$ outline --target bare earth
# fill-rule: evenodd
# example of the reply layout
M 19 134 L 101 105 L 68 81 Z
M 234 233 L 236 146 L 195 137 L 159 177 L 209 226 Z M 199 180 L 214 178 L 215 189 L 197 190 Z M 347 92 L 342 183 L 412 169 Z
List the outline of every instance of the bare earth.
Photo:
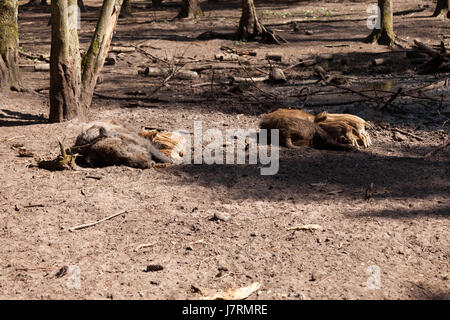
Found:
M 450 93 L 447 87 L 426 93 L 441 101 L 441 115 L 437 111 L 440 103 L 404 98 L 396 100 L 398 109 L 379 111 L 377 103 L 336 88 L 312 84 L 311 96 L 304 109 L 314 113 L 325 110 L 354 113 L 369 121 L 373 147 L 359 152 L 338 152 L 309 149 L 296 150 L 280 149 L 280 172 L 273 176 L 261 176 L 257 165 L 184 165 L 142 170 L 125 167 L 79 168 L 73 171 L 51 172 L 34 167 L 36 159 L 18 157 L 13 145 L 22 144 L 37 157 L 48 158 L 58 155 L 57 136 L 70 146 L 84 125 L 76 121 L 57 124 L 48 124 L 48 91 L 2 94 L 0 100 L 0 299 L 199 299 L 192 286 L 218 291 L 259 282 L 262 287 L 248 299 L 450 299 L 450 245 L 450 189 L 448 148 L 424 160 L 422 156 L 448 141 L 448 118 L 450 114 Z M 240 13 L 238 0 L 215 8 L 202 3 L 206 15 L 197 20 L 170 22 L 180 8 L 168 6 L 156 11 L 144 7 L 148 1 L 135 1 L 134 17 L 120 20 L 112 46 L 146 44 L 143 49 L 154 56 L 171 61 L 176 57 L 192 60 L 190 67 L 213 59 L 223 46 L 256 50 L 258 56 L 246 58 L 267 68 L 266 52 L 283 53 L 283 69 L 316 54 L 330 53 L 340 56 L 329 65 L 331 70 L 342 69 L 340 58 L 350 59 L 345 73 L 355 79 L 350 88 L 361 90 L 381 87 L 394 92 L 400 87 L 423 87 L 449 75 L 418 76 L 400 53 L 390 54 L 390 49 L 360 42 L 370 32 L 365 26 L 369 2 L 295 1 L 256 1 L 259 14 L 263 21 L 289 40 L 288 44 L 278 46 L 222 40 L 194 41 L 196 36 L 207 30 L 231 32 L 236 28 Z M 235 93 L 228 84 L 196 87 L 191 85 L 211 81 L 211 71 L 202 72 L 200 80 L 172 80 L 153 95 L 159 100 L 145 100 L 133 95 L 139 90 L 147 95 L 160 85 L 162 79 L 138 75 L 138 70 L 160 63 L 138 52 L 119 55 L 116 66 L 105 66 L 96 93 L 116 97 L 131 97 L 127 100 L 94 98 L 90 116 L 92 120 L 115 119 L 138 129 L 142 127 L 192 130 L 195 119 L 203 121 L 203 128 L 257 128 L 260 115 L 279 107 L 300 107 L 305 99 L 297 93 L 312 76 L 300 70 L 286 72 L 290 84 L 281 86 L 263 84 Z M 420 8 L 419 4 L 431 5 L 427 10 L 395 17 L 396 31 L 406 48 L 417 37 L 431 46 L 450 33 L 449 21 L 431 18 L 432 1 L 394 1 L 396 11 Z M 27 53 L 48 55 L 50 48 L 49 8 L 22 8 L 19 15 L 21 45 Z M 46 89 L 50 80 L 47 72 L 33 72 L 34 61 L 21 56 L 22 74 L 29 89 Z M 81 47 L 87 49 L 100 1 L 87 1 L 90 12 L 82 14 Z M 69 289 L 72 273 L 57 272 L 67 266 L 79 266 L 82 287 Z M 70 232 L 69 227 L 96 221 L 120 211 L 125 213 L 95 226 Z M 381 288 L 370 290 L 370 266 L 380 267 Z M 229 75 L 248 76 L 246 70 L 215 71 L 215 81 L 224 81 Z M 395 62 L 389 66 L 371 67 L 371 59 L 392 56 Z M 287 228 L 304 224 L 319 224 L 323 229 L 311 231 L 292 231 Z M 232 217 L 229 221 L 211 220 L 215 212 L 227 213 Z M 304 18 L 297 33 L 284 22 Z M 146 272 L 148 265 L 161 265 L 163 270 Z M 252 69 L 252 75 L 265 75 Z M 148 247 L 135 250 L 142 243 Z M 340 99 L 351 103 L 334 103 Z

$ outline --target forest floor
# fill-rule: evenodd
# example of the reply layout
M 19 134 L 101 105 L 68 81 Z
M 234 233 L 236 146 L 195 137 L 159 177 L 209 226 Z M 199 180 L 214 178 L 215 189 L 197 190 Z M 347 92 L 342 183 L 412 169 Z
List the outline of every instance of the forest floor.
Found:
M 302 107 L 308 94 L 300 88 L 309 87 L 309 97 L 303 108 L 315 114 L 324 110 L 353 113 L 367 119 L 374 146 L 355 152 L 336 152 L 306 148 L 299 150 L 280 149 L 280 170 L 275 176 L 261 176 L 258 165 L 183 165 L 143 170 L 125 167 L 81 168 L 71 171 L 53 172 L 35 168 L 36 159 L 18 157 L 14 145 L 22 144 L 37 157 L 48 158 L 58 154 L 57 136 L 70 146 L 85 125 L 77 121 L 49 124 L 48 72 L 34 72 L 34 65 L 44 62 L 20 57 L 22 77 L 31 92 L 2 94 L 0 104 L 0 299 L 199 299 L 198 287 L 217 291 L 260 283 L 261 288 L 248 299 L 450 299 L 450 184 L 448 147 L 427 158 L 422 157 L 448 141 L 448 120 L 450 116 L 450 89 L 443 86 L 422 94 L 418 90 L 445 78 L 450 74 L 420 75 L 404 54 L 416 38 L 433 47 L 443 39 L 449 44 L 450 23 L 432 17 L 432 1 L 395 1 L 395 12 L 430 7 L 395 16 L 395 29 L 405 49 L 366 44 L 361 41 L 367 34 L 367 1 L 256 1 L 261 21 L 290 41 L 280 46 L 222 40 L 197 41 L 196 37 L 204 31 L 234 32 L 240 16 L 240 1 L 228 1 L 215 7 L 202 3 L 205 15 L 196 20 L 170 21 L 180 8 L 170 5 L 154 11 L 144 1 L 134 1 L 134 16 L 120 20 L 111 46 L 139 46 L 139 51 L 117 54 L 115 66 L 105 66 L 90 111 L 90 120 L 115 119 L 135 128 L 148 127 L 169 130 L 185 129 L 191 132 L 195 121 L 202 121 L 203 129 L 257 128 L 260 115 L 280 107 Z M 282 54 L 283 61 L 271 63 L 284 69 L 319 55 L 332 54 L 334 59 L 321 64 L 330 73 L 347 77 L 349 84 L 337 86 L 318 83 L 311 68 L 294 67 L 286 71 L 288 84 L 252 83 L 246 86 L 229 84 L 229 77 L 265 76 L 271 66 L 265 58 L 268 53 Z M 188 69 L 219 62 L 213 59 L 223 46 L 256 51 L 256 56 L 244 56 L 242 62 L 222 62 L 228 68 L 200 71 L 200 78 L 192 80 L 171 79 L 163 86 L 162 79 L 137 73 L 149 66 L 174 66 L 178 61 Z M 19 19 L 21 46 L 28 55 L 50 54 L 49 8 L 20 8 Z M 89 11 L 82 14 L 80 40 L 82 49 L 87 49 L 101 2 L 86 1 Z M 119 212 L 125 213 L 92 227 L 70 232 L 70 227 L 95 221 Z M 287 229 L 302 224 L 319 224 L 320 230 L 296 231 Z M 409 95 L 399 95 L 390 105 L 385 102 L 401 87 Z M 373 67 L 374 58 L 391 58 L 391 63 Z M 218 212 L 231 215 L 228 221 L 210 219 Z M 297 31 L 286 21 L 297 20 Z M 77 286 L 77 269 L 82 278 Z

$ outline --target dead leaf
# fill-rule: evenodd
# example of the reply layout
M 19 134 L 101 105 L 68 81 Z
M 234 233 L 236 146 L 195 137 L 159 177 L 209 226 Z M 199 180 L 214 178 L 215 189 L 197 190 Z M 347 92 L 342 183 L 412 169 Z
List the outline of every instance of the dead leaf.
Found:
M 199 299 L 204 300 L 241 300 L 245 299 L 255 292 L 261 287 L 260 283 L 256 282 L 248 286 L 235 289 L 229 288 L 224 291 L 220 292 L 217 293 L 211 296 L 204 296 L 204 295 Z M 202 293 L 202 289 L 198 292 Z

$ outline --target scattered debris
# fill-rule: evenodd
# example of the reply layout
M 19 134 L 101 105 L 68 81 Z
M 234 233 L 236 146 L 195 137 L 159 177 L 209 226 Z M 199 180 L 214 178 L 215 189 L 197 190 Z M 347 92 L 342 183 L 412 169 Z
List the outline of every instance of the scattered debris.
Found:
M 394 140 L 399 142 L 406 141 L 407 139 L 406 135 L 405 135 L 402 133 L 398 132 L 394 132 L 393 138 Z
M 155 243 L 148 243 L 144 244 L 141 244 L 137 246 L 137 247 L 133 250 L 137 252 L 141 249 L 142 249 L 154 246 L 155 245 L 157 244 Z
M 422 157 L 425 159 L 429 158 L 439 152 L 444 150 L 450 146 L 450 141 L 447 141 L 441 146 L 429 152 Z
M 110 52 L 121 53 L 130 53 L 135 51 L 137 49 L 134 47 L 129 47 L 115 46 L 110 49 Z
M 52 160 L 42 160 L 38 161 L 38 167 L 44 169 L 52 171 L 59 171 L 71 169 L 74 169 L 76 165 L 75 161 L 79 154 L 73 154 L 69 149 L 69 153 L 67 153 L 61 141 L 58 142 L 60 149 L 60 155 L 58 155 L 56 159 Z
M 322 229 L 322 226 L 315 224 L 307 224 L 305 225 L 299 225 L 292 227 L 287 228 L 287 230 L 292 230 L 296 231 L 305 230 L 310 230 L 310 231 L 314 230 L 318 230 Z
M 199 292 L 202 296 L 199 300 L 242 300 L 247 298 L 261 287 L 260 283 L 256 282 L 246 287 L 243 287 L 235 289 L 229 288 L 224 291 L 211 295 L 206 295 L 203 293 L 205 290 L 198 287 L 192 286 L 193 292 Z
M 34 71 L 49 71 L 50 69 L 50 64 L 36 64 L 34 67 Z
M 225 222 L 230 220 L 231 219 L 231 215 L 225 212 L 221 212 L 217 211 L 218 212 L 215 212 L 213 217 L 212 220 L 220 220 L 225 221 Z
M 282 54 L 269 53 L 266 55 L 266 59 L 268 60 L 282 62 L 283 56 Z
M 105 60 L 105 61 L 104 65 L 111 66 L 116 64 L 116 55 L 112 53 L 109 53 Z
M 153 265 L 147 265 L 145 270 L 142 271 L 144 272 L 155 272 L 163 270 L 165 268 L 161 265 L 157 264 Z
M 269 76 L 269 81 L 275 84 L 286 83 L 287 83 L 287 80 L 285 75 L 282 69 L 278 68 L 273 68 L 270 73 Z
M 374 188 L 374 183 L 370 183 L 370 185 L 366 188 L 365 195 L 365 200 L 369 200 L 373 198 Z
M 55 278 L 60 278 L 66 275 L 68 271 L 68 267 L 67 266 L 63 266 L 63 267 L 59 269 L 59 271 L 55 274 Z

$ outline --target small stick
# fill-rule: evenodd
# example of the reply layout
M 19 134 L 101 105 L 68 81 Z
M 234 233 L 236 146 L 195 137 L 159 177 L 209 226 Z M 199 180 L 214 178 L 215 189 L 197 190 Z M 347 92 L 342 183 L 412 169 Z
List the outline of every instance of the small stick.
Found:
M 21 135 L 23 136 L 17 136 L 10 138 L 6 140 L 8 142 L 13 140 L 16 139 L 21 138 L 26 136 Z
M 129 212 L 135 210 L 135 209 L 131 210 L 126 210 L 112 215 L 95 222 L 87 224 L 85 224 L 69 228 L 69 232 L 70 231 L 78 230 L 90 227 L 96 225 L 100 223 L 111 219 L 122 214 L 128 213 Z
M 25 208 L 29 208 L 40 207 L 44 207 L 44 205 L 42 204 L 35 204 L 33 205 L 27 205 L 23 207 Z
M 97 180 L 101 180 L 102 178 L 103 177 L 91 176 L 86 176 L 86 178 L 94 179 Z
M 156 243 L 145 243 L 147 244 L 142 244 L 137 246 L 137 247 L 133 250 L 137 252 L 138 251 L 141 249 L 149 247 L 156 245 Z
M 402 134 L 408 135 L 420 141 L 424 141 L 422 140 L 424 139 L 414 134 L 410 133 L 406 131 L 401 130 L 396 128 L 395 128 L 391 130 Z

